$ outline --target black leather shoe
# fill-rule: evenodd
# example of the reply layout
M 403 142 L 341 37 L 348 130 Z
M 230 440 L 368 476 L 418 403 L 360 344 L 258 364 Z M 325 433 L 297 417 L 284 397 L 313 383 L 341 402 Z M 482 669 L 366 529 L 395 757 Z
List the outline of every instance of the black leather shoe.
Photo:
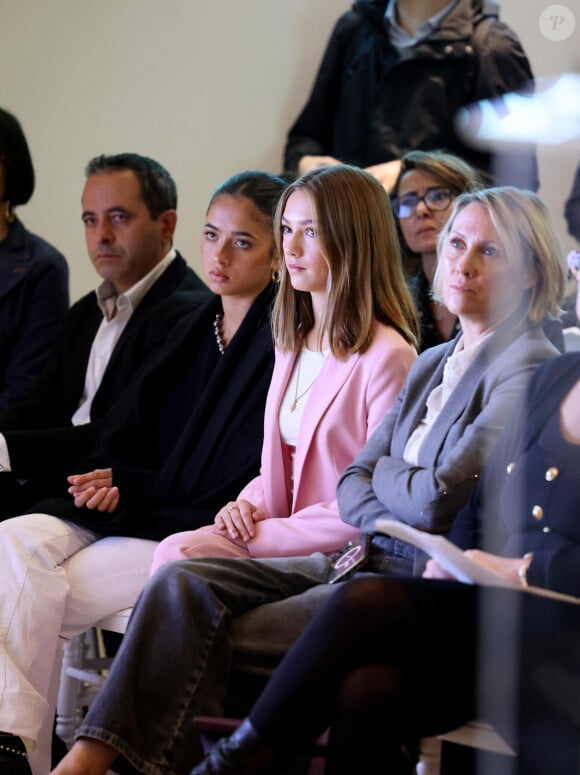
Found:
M 21 738 L 13 735 L 0 735 L 0 773 L 3 775 L 32 775 L 25 747 Z
M 249 720 L 245 719 L 238 728 L 229 737 L 221 739 L 204 760 L 191 770 L 190 775 L 266 775 L 278 771 L 275 767 L 276 753 L 263 740 L 253 727 Z

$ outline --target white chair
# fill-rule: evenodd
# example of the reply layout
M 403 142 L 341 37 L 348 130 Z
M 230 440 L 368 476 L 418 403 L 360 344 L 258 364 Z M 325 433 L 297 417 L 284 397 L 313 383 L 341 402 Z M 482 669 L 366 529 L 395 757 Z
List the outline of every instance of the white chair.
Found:
M 439 736 L 440 740 L 491 752 L 511 756 L 516 756 L 515 752 L 489 724 L 476 720 L 474 720 L 459 728 Z
M 64 647 L 63 663 L 57 703 L 55 732 L 68 747 L 74 742 L 75 735 L 85 713 L 97 693 L 106 680 L 107 671 L 110 666 L 112 659 L 106 656 L 103 648 L 101 631 L 106 630 L 123 634 L 126 629 L 132 609 L 128 608 L 104 618 L 88 631 L 69 640 Z
M 458 728 L 434 738 L 426 738 L 421 741 L 420 760 L 417 769 L 417 775 L 440 775 L 442 742 L 444 741 L 471 748 L 487 751 L 493 753 L 510 756 L 516 756 L 514 751 L 490 725 L 476 719 Z
M 576 327 L 569 328 L 563 329 L 564 343 L 566 352 L 576 351 L 580 350 L 580 328 Z

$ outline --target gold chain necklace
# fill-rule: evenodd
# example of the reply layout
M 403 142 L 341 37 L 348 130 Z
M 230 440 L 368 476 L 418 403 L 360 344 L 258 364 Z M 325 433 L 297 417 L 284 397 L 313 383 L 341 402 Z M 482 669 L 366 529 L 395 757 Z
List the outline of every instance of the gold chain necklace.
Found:
M 296 410 L 297 404 L 311 389 L 316 381 L 316 377 L 308 387 L 299 395 L 298 395 L 300 376 L 302 357 L 303 350 L 301 352 L 298 359 L 295 392 L 294 398 L 290 406 L 290 412 L 292 413 Z

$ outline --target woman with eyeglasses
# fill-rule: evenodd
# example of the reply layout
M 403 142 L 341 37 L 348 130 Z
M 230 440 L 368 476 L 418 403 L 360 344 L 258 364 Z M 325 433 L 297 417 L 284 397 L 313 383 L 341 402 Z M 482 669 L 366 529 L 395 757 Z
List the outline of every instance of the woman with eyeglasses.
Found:
M 420 350 L 448 341 L 456 335 L 459 330 L 458 318 L 442 303 L 432 298 L 431 291 L 437 260 L 437 238 L 450 213 L 452 203 L 460 193 L 478 188 L 480 182 L 478 174 L 470 165 L 455 155 L 441 151 L 410 151 L 402 158 L 401 169 L 393 190 L 392 199 L 393 208 L 398 224 L 407 270 L 410 275 L 409 285 L 420 319 Z

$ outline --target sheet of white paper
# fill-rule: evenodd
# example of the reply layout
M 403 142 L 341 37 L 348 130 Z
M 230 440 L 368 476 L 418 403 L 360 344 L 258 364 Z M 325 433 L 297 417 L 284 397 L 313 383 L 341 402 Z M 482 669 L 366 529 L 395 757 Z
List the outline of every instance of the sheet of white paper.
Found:
M 400 521 L 380 518 L 375 521 L 376 531 L 389 535 L 416 546 L 438 562 L 442 568 L 462 582 L 480 585 L 509 587 L 560 600 L 580 605 L 580 598 L 533 586 L 523 587 L 516 585 L 501 575 L 468 558 L 462 550 L 443 536 L 418 530 Z

